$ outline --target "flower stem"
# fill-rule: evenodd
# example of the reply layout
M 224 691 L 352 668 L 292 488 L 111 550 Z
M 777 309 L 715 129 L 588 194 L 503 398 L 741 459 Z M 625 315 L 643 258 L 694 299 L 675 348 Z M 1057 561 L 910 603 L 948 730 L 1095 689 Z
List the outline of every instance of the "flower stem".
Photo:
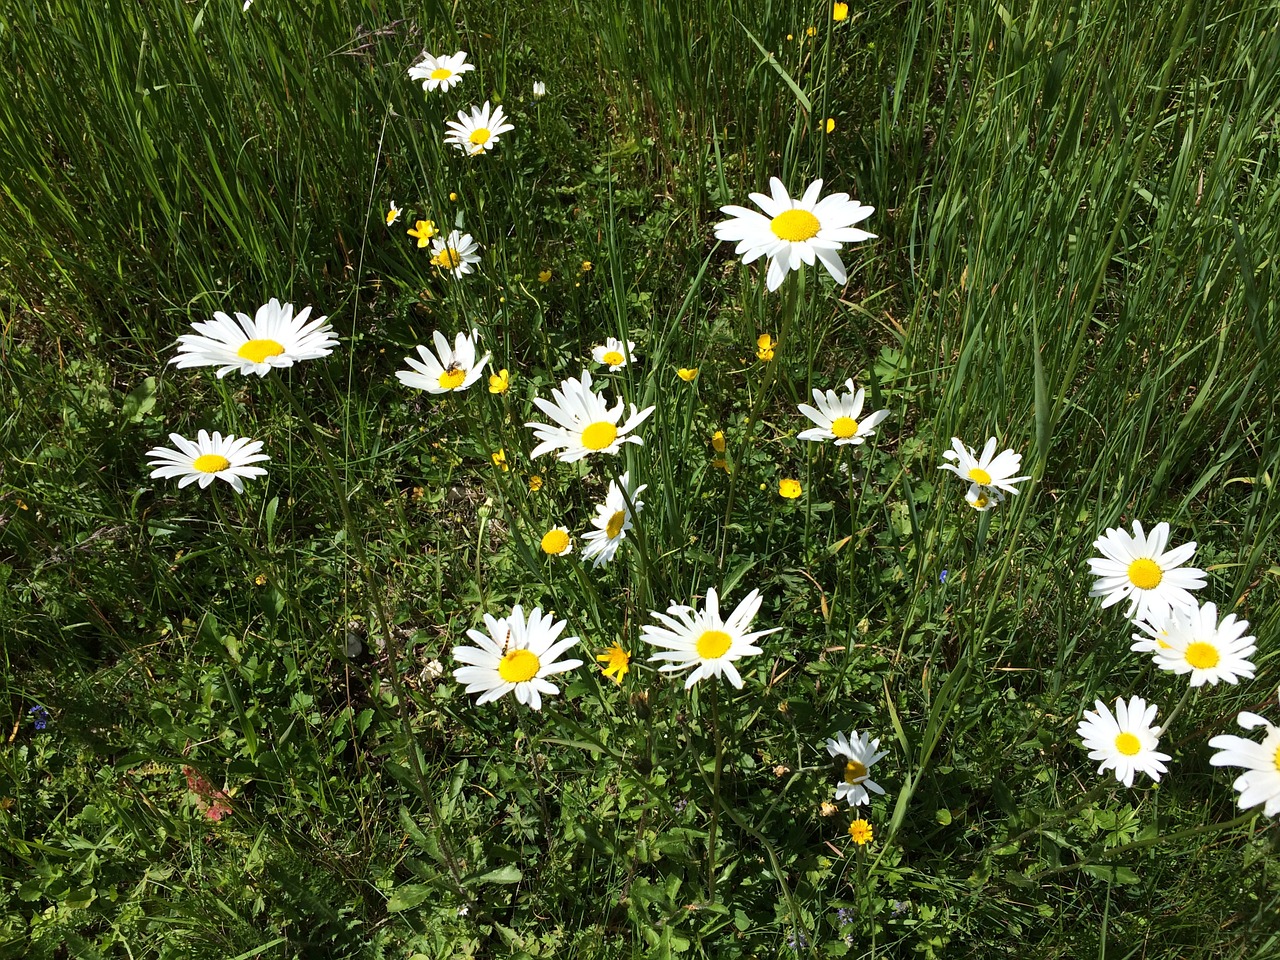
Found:
M 708 833 L 707 876 L 707 901 L 710 905 L 715 902 L 716 873 L 716 853 L 718 818 L 721 803 L 720 792 L 723 763 L 723 741 L 719 730 L 718 681 L 713 678 L 711 696 L 712 730 L 716 753 L 712 787 L 712 803 L 711 818 Z

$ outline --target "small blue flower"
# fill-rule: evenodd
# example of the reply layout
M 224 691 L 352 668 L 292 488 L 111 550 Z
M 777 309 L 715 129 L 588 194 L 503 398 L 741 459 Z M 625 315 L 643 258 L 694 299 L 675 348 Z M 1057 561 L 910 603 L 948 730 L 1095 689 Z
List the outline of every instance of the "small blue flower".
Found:
M 945 584 L 947 576 L 948 571 L 944 568 L 941 572 L 939 579 L 941 583 Z
M 855 911 L 851 908 L 838 908 L 837 914 L 839 923 L 842 927 L 851 924 L 854 919 Z
M 45 730 L 49 719 L 48 711 L 41 705 L 37 704 L 29 709 L 28 713 L 33 715 L 34 728 L 37 730 Z
M 797 931 L 788 941 L 788 947 L 796 953 L 808 946 L 808 940 L 802 932 Z

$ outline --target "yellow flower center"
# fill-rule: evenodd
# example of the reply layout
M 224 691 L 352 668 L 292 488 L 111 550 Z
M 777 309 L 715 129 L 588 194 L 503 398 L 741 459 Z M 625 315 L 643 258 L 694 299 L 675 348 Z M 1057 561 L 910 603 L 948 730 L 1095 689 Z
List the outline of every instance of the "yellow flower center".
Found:
M 846 439 L 855 436 L 858 430 L 859 425 L 857 421 L 849 417 L 842 416 L 835 419 L 832 423 L 831 428 L 832 432 L 837 438 Z
M 498 670 L 499 675 L 502 680 L 509 683 L 519 683 L 528 681 L 536 676 L 540 668 L 540 662 L 537 655 L 526 649 L 516 649 L 508 652 L 499 663 Z
M 193 468 L 204 473 L 213 474 L 228 469 L 231 465 L 229 460 L 225 457 L 217 454 L 204 454 L 194 459 L 192 464 Z
M 616 539 L 622 531 L 626 518 L 625 511 L 620 510 L 613 514 L 606 526 L 606 533 L 609 539 Z
M 240 357 L 255 363 L 260 363 L 269 357 L 277 356 L 285 352 L 284 346 L 275 340 L 269 339 L 252 339 L 247 341 L 238 348 L 237 353 Z
M 609 351 L 603 354 L 602 361 L 606 364 L 613 366 L 624 364 L 625 359 L 621 352 L 616 351 Z
M 1147 590 L 1156 589 L 1163 579 L 1163 571 L 1157 563 L 1148 558 L 1140 558 L 1133 561 L 1129 566 L 1127 573 L 1132 584 L 1140 589 Z
M 821 228 L 820 222 L 811 212 L 801 209 L 792 209 L 783 212 L 771 220 L 771 230 L 780 239 L 791 242 L 796 242 L 808 240 L 816 236 Z
M 590 450 L 597 451 L 607 448 L 616 440 L 618 433 L 617 427 L 613 424 L 606 421 L 599 421 L 588 425 L 582 432 L 581 441 L 584 447 Z
M 973 467 L 968 473 L 968 479 L 976 483 L 983 485 L 990 485 L 992 478 L 989 472 L 979 467 Z
M 850 760 L 846 763 L 844 777 L 845 781 L 851 784 L 857 784 L 868 777 L 868 769 L 864 764 L 856 760 Z
M 1196 669 L 1211 669 L 1219 664 L 1221 658 L 1218 649 L 1210 643 L 1197 641 L 1188 645 L 1184 654 L 1187 663 Z
M 1141 751 L 1141 744 L 1139 738 L 1135 735 L 1129 732 L 1120 732 L 1115 739 L 1115 747 L 1121 753 L 1127 756 L 1135 756 Z
M 438 381 L 440 387 L 449 390 L 453 390 L 457 388 L 462 384 L 466 377 L 466 371 L 450 367 L 441 374 Z
M 490 129 L 485 127 L 481 127 L 476 129 L 469 135 L 469 139 L 472 144 L 476 146 L 483 146 L 489 141 L 492 135 Z
M 1273 765 L 1276 771 L 1280 773 L 1280 746 L 1277 746 L 1276 752 L 1273 757 Z
M 570 541 L 569 535 L 565 531 L 558 529 L 552 529 L 541 538 L 541 548 L 547 555 L 558 555 L 562 553 L 568 548 Z
M 982 495 L 980 495 L 973 500 L 974 501 L 970 504 L 973 509 L 981 511 L 986 509 L 990 502 L 989 498 Z
M 724 631 L 712 629 L 703 632 L 696 643 L 696 649 L 699 657 L 705 660 L 720 658 L 727 652 L 732 643 L 732 637 Z
M 445 67 L 437 67 L 430 73 L 429 77 L 430 79 L 440 81 L 448 79 L 453 76 L 453 71 Z
M 447 247 L 433 257 L 431 262 L 440 267 L 452 270 L 461 265 L 462 259 L 461 255 L 457 250 Z

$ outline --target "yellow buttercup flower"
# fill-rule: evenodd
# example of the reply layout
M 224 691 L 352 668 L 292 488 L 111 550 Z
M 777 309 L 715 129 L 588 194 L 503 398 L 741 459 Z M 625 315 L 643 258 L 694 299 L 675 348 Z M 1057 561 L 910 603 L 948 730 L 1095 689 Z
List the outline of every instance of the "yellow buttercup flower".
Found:
M 711 466 L 714 468 L 721 469 L 728 474 L 731 472 L 727 460 L 721 458 L 717 458 L 712 460 Z
M 431 238 L 437 235 L 438 231 L 433 221 L 429 220 L 418 220 L 414 227 L 407 231 L 408 235 L 417 238 L 417 247 L 422 248 L 428 246 Z
M 598 662 L 605 664 L 601 669 L 604 676 L 612 678 L 616 685 L 621 685 L 623 678 L 629 670 L 630 654 L 615 642 L 610 648 L 596 657 Z
M 458 200 L 458 196 L 456 192 L 450 192 L 449 197 L 450 202 L 455 202 Z
M 499 450 L 491 454 L 491 459 L 494 465 L 500 468 L 505 472 L 509 470 L 509 466 L 507 462 L 504 448 Z
M 489 377 L 489 392 L 493 394 L 504 394 L 508 391 L 510 384 L 510 378 L 508 370 L 504 368 Z
M 696 379 L 698 372 L 698 368 L 679 368 L 677 372 L 679 377 L 686 382 L 691 382 Z
M 581 266 L 581 270 L 583 273 L 593 271 L 593 263 L 588 260 L 583 260 Z
M 550 281 L 553 275 L 552 270 L 548 268 L 539 272 L 538 277 L 539 282 L 544 283 L 544 284 Z
M 536 492 L 542 489 L 544 482 L 542 475 L 533 475 L 529 477 L 528 485 L 530 492 Z
M 787 499 L 796 499 L 801 495 L 802 491 L 801 485 L 797 480 L 791 479 L 781 479 L 779 483 L 779 495 Z
M 836 2 L 833 7 L 832 18 L 834 21 L 839 22 L 846 20 L 849 14 L 849 8 L 848 3 L 842 2 Z
M 863 819 L 856 819 L 850 825 L 849 830 L 849 834 L 855 844 L 862 846 L 873 840 L 873 829 L 871 824 L 867 821 Z
M 831 134 L 834 130 L 836 125 L 834 118 L 829 117 L 826 121 L 825 127 L 826 133 Z
M 810 37 L 816 36 L 817 32 L 816 26 L 809 26 L 806 31 L 806 35 Z
M 757 339 L 757 355 L 760 360 L 765 361 L 771 361 L 774 357 L 774 352 L 779 342 L 772 339 L 770 334 L 766 333 L 761 335 Z
M 714 450 L 718 453 L 724 453 L 726 449 L 726 443 L 724 435 L 722 431 L 717 430 L 712 436 L 711 441 Z

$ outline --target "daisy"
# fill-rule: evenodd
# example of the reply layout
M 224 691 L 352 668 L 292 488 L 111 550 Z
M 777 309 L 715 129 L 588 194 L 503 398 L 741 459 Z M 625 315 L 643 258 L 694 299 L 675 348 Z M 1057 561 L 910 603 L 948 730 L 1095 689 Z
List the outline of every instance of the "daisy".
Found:
M 487 100 L 482 107 L 472 107 L 470 117 L 463 111 L 458 111 L 458 121 L 447 121 L 446 125 L 450 131 L 445 138 L 445 143 L 453 143 L 463 152 L 473 156 L 482 154 L 496 146 L 500 135 L 515 128 L 505 121 L 505 115 L 500 105 L 490 110 L 490 105 Z
M 253 317 L 237 312 L 234 320 L 224 312 L 215 312 L 213 320 L 193 323 L 195 333 L 179 336 L 178 355 L 168 362 L 182 368 L 216 365 L 219 379 L 235 369 L 244 374 L 255 373 L 263 377 L 274 368 L 289 367 L 298 361 L 321 358 L 329 355 L 338 342 L 324 316 L 309 321 L 311 307 L 306 307 L 295 316 L 292 304 L 283 304 L 274 298 L 258 309 Z
M 703 678 L 723 676 L 737 689 L 743 689 L 743 680 L 733 662 L 744 656 L 759 654 L 763 651 L 753 643 L 756 639 L 778 631 L 780 627 L 754 632 L 746 632 L 762 603 L 759 591 L 753 589 L 739 604 L 727 619 L 720 618 L 718 592 L 708 587 L 704 608 L 700 613 L 690 606 L 672 603 L 665 614 L 654 611 L 650 613 L 661 625 L 648 624 L 643 627 L 641 639 L 661 650 L 650 657 L 649 662 L 672 661 L 658 668 L 661 673 L 693 669 L 685 681 L 686 691 Z
M 836 800 L 847 800 L 850 807 L 869 802 L 869 791 L 883 795 L 885 790 L 869 778 L 869 772 L 874 763 L 887 756 L 888 751 L 877 752 L 880 742 L 879 738 L 872 740 L 868 733 L 860 735 L 854 729 L 847 738 L 844 733 L 838 733 L 834 739 L 827 739 L 825 744 L 831 758 L 843 757 L 845 761 L 842 781 L 837 785 Z
M 1266 735 L 1261 743 L 1232 735 L 1219 735 L 1209 740 L 1209 745 L 1220 751 L 1209 758 L 1212 766 L 1242 766 L 1247 770 L 1234 781 L 1234 789 L 1239 792 L 1238 803 L 1242 810 L 1264 803 L 1263 813 L 1269 817 L 1280 814 L 1280 729 L 1261 716 L 1251 712 L 1241 712 L 1236 721 L 1243 729 L 1250 730 L 1261 726 L 1266 728 Z
M 447 271 L 454 280 L 474 271 L 474 265 L 480 261 L 479 245 L 475 242 L 470 234 L 461 234 L 456 230 L 452 230 L 446 239 L 436 238 L 432 240 L 432 255 L 430 262 L 441 269 Z
M 397 371 L 396 376 L 404 385 L 435 394 L 465 390 L 478 380 L 491 354 L 487 353 L 476 362 L 476 344 L 479 330 L 473 329 L 471 336 L 461 333 L 457 334 L 453 348 L 439 331 L 434 331 L 432 336 L 439 357 L 421 344 L 416 346 L 421 362 L 409 356 L 404 359 L 411 369 Z
M 544 678 L 577 668 L 584 662 L 577 659 L 558 661 L 558 657 L 579 641 L 577 636 L 556 641 L 568 622 L 554 620 L 551 614 L 543 616 L 540 607 L 535 607 L 529 615 L 527 623 L 521 606 L 517 603 L 508 617 L 499 619 L 485 613 L 484 618 L 488 633 L 469 628 L 467 635 L 477 646 L 456 646 L 453 651 L 454 659 L 466 665 L 454 670 L 454 677 L 458 682 L 466 684 L 465 693 L 481 693 L 475 704 L 482 705 L 514 691 L 517 702 L 540 711 L 542 694 L 557 695 L 560 689 Z
M 1089 596 L 1101 596 L 1104 609 L 1127 598 L 1131 601 L 1125 616 L 1158 624 L 1167 619 L 1172 609 L 1195 608 L 1196 602 L 1190 591 L 1205 586 L 1205 571 L 1181 566 L 1193 557 L 1197 544 L 1193 541 L 1165 552 L 1170 529 L 1167 523 L 1158 523 L 1148 537 L 1139 521 L 1134 520 L 1132 536 L 1120 528 L 1110 528 L 1093 544 L 1103 557 L 1089 559 L 1090 572 L 1097 578 Z
M 601 669 L 602 675 L 612 678 L 616 685 L 621 685 L 624 677 L 629 670 L 630 654 L 616 642 L 602 654 L 597 655 L 596 660 L 604 665 Z
M 436 90 L 446 91 L 461 81 L 462 74 L 474 70 L 474 65 L 466 62 L 467 55 L 465 51 L 460 51 L 452 55 L 435 56 L 424 51 L 422 60 L 408 69 L 410 79 L 423 81 L 423 88 L 426 93 Z
M 812 392 L 816 407 L 801 403 L 797 409 L 818 426 L 797 434 L 798 439 L 813 441 L 834 440 L 836 445 L 861 444 L 874 433 L 875 427 L 890 415 L 887 410 L 877 411 L 860 420 L 865 394 L 863 389 L 856 390 L 852 378 L 844 383 L 849 392 L 839 397 L 834 390 L 821 391 L 815 388 Z
M 1236 619 L 1235 614 L 1229 614 L 1218 624 L 1216 605 L 1210 601 L 1197 608 L 1173 611 L 1166 621 L 1153 653 L 1156 665 L 1165 670 L 1180 674 L 1190 674 L 1190 686 L 1215 685 L 1221 680 L 1236 685 L 1241 677 L 1252 678 L 1255 672 L 1255 665 L 1245 658 L 1256 651 L 1256 637 L 1244 635 L 1249 627 L 1248 621 Z
M 583 560 L 592 559 L 594 569 L 612 560 L 619 546 L 633 526 L 632 516 L 643 511 L 644 503 L 638 498 L 648 487 L 643 484 L 631 490 L 629 472 L 624 472 L 618 481 L 611 481 L 604 503 L 596 506 L 596 515 L 591 522 L 595 529 L 582 536 L 585 543 L 582 552 Z
M 390 202 L 390 206 L 385 218 L 387 227 L 389 227 L 396 223 L 400 216 L 401 210 L 393 198 Z
M 1085 711 L 1076 731 L 1091 759 L 1102 761 L 1097 773 L 1112 768 L 1118 781 L 1132 788 L 1135 773 L 1141 770 L 1157 781 L 1167 769 L 1163 761 L 1171 759 L 1170 755 L 1156 751 L 1162 729 L 1152 723 L 1158 712 L 1158 707 L 1135 695 L 1127 702 L 1118 698 L 1114 716 L 1102 701 L 1095 700 L 1096 711 Z
M 545 96 L 546 92 L 545 82 L 541 81 L 534 81 L 532 87 L 532 92 L 535 99 L 540 99 Z
M 873 239 L 875 235 L 851 226 L 871 216 L 875 209 L 850 199 L 847 193 L 836 193 L 819 201 L 823 180 L 815 180 L 799 199 L 791 199 L 780 179 L 773 177 L 770 181 L 772 197 L 759 193 L 750 194 L 751 199 L 764 211 L 764 215 L 745 207 L 730 205 L 720 209 L 731 218 L 714 225 L 716 239 L 737 242 L 736 254 L 744 254 L 743 263 L 749 263 L 764 255 L 769 258 L 767 289 L 772 292 L 780 286 L 788 272 L 819 259 L 836 282 L 844 285 L 848 275 L 838 253 L 843 243 Z
M 943 458 L 957 463 L 945 463 L 939 466 L 973 483 L 966 498 L 973 506 L 981 498 L 994 499 L 993 494 L 1002 499 L 1001 490 L 1014 494 L 1020 493 L 1014 484 L 1027 480 L 1030 476 L 1014 476 L 1021 464 L 1021 455 L 1009 449 L 995 455 L 997 440 L 993 437 L 988 440 L 979 457 L 957 438 L 952 439 L 952 450 L 944 451 Z
M 987 487 L 973 482 L 966 492 L 966 502 L 974 509 L 980 512 L 984 512 L 994 508 L 1004 500 L 1004 496 L 999 491 L 992 487 Z
M 635 358 L 634 349 L 635 343 L 629 340 L 625 343 L 610 336 L 603 345 L 595 346 L 592 351 L 593 358 L 596 363 L 607 364 L 611 372 L 615 372 L 621 369 Z
M 590 371 L 583 370 L 580 379 L 568 378 L 553 393 L 553 401 L 535 398 L 533 402 L 559 426 L 555 426 L 534 422 L 525 422 L 541 442 L 531 451 L 531 458 L 560 449 L 558 456 L 562 462 L 574 462 L 595 453 L 617 454 L 623 443 L 644 444 L 639 436 L 627 435 L 646 420 L 655 410 L 654 405 L 641 410 L 631 403 L 628 419 L 620 424 L 625 405 L 621 398 L 613 408 L 608 408 L 602 397 L 591 390 Z
M 572 538 L 568 529 L 564 527 L 553 527 L 542 536 L 540 543 L 541 551 L 550 556 L 557 556 L 572 554 Z
M 179 489 L 198 482 L 202 490 L 208 487 L 219 477 L 229 483 L 237 493 L 244 492 L 243 479 L 266 476 L 267 470 L 255 464 L 271 459 L 261 451 L 264 442 L 231 435 L 224 437 L 216 431 L 211 435 L 202 428 L 194 442 L 172 432 L 168 437 L 177 449 L 158 447 L 147 452 L 146 456 L 152 460 L 150 477 L 164 479 L 180 476 Z

